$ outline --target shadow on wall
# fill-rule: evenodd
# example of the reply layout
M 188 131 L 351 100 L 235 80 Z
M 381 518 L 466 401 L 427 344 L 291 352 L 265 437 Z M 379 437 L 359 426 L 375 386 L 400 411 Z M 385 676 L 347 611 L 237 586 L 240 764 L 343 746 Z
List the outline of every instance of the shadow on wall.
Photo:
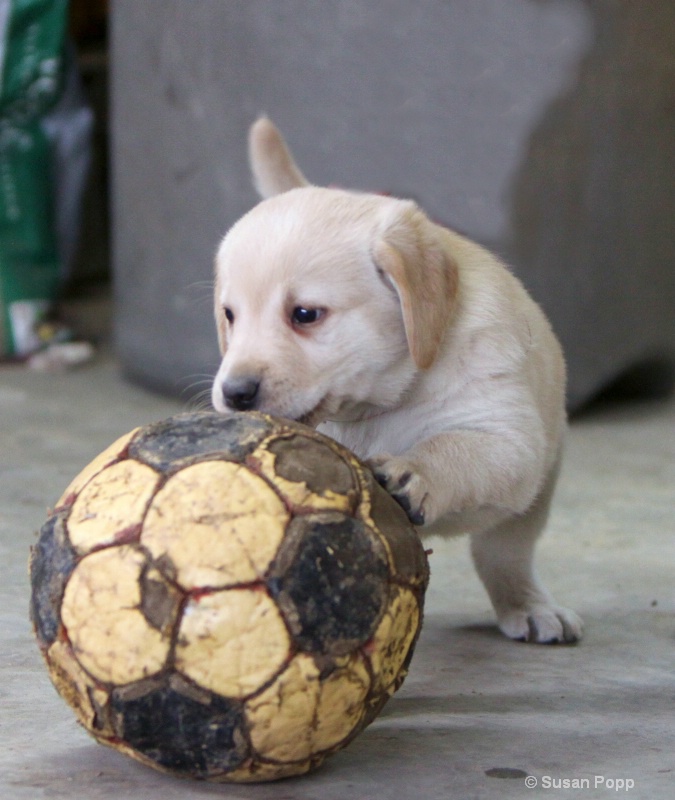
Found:
M 594 22 L 595 42 L 579 67 L 577 83 L 552 104 L 532 135 L 511 192 L 512 238 L 505 246 L 510 261 L 526 274 L 528 287 L 544 305 L 567 352 L 574 355 L 574 378 L 568 402 L 574 411 L 598 391 L 613 386 L 631 393 L 660 394 L 672 389 L 675 379 L 675 266 L 673 259 L 675 212 L 675 3 L 652 0 L 622 2 L 586 3 Z
M 675 3 L 671 0 L 484 0 L 468 3 L 427 0 L 421 15 L 404 0 L 308 4 L 298 0 L 270 3 L 165 0 L 150 4 L 119 0 L 112 5 L 112 180 L 116 347 L 126 374 L 139 383 L 178 395 L 198 377 L 214 374 L 219 359 L 209 296 L 214 248 L 226 229 L 255 202 L 245 157 L 246 129 L 263 109 L 282 129 L 309 180 L 417 197 L 431 217 L 450 224 L 505 256 L 547 312 L 569 356 L 569 406 L 574 411 L 626 373 L 639 366 L 638 389 L 666 386 L 675 358 L 675 271 L 671 258 L 675 205 L 673 126 L 675 112 Z

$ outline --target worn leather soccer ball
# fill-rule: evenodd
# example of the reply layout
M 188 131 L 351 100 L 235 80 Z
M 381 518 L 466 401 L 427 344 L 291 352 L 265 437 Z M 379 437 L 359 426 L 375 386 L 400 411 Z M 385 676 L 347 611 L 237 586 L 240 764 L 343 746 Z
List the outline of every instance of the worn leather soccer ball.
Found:
M 428 569 L 425 553 L 405 514 L 354 455 L 327 437 L 301 425 L 254 413 L 226 416 L 190 412 L 132 431 L 103 452 L 69 485 L 43 527 L 31 557 L 31 614 L 37 638 L 55 687 L 74 710 L 81 724 L 98 740 L 158 769 L 201 779 L 241 781 L 269 780 L 304 773 L 352 740 L 373 719 L 404 679 L 421 625 Z

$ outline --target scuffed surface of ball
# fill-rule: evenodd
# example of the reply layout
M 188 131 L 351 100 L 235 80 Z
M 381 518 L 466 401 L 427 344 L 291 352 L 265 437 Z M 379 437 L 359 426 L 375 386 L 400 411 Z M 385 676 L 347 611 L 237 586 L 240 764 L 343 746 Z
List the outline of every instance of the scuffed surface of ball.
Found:
M 255 413 L 221 416 L 210 413 L 187 413 L 132 431 L 105 450 L 73 480 L 44 525 L 31 555 L 31 618 L 54 685 L 94 738 L 158 769 L 188 777 L 218 781 L 263 781 L 305 773 L 353 739 L 376 715 L 404 680 L 421 626 L 428 567 L 424 550 L 403 512 L 353 454 L 330 439 L 301 425 Z

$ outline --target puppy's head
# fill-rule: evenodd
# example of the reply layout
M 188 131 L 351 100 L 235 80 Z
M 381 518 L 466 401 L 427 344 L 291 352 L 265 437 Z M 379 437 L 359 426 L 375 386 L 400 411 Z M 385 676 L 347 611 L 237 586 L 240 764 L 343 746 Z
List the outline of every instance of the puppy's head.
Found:
M 351 419 L 398 404 L 419 371 L 432 365 L 446 329 L 456 291 L 456 268 L 441 246 L 434 227 L 412 202 L 309 186 L 296 167 L 280 135 L 268 120 L 259 120 L 251 131 L 250 154 L 256 185 L 267 198 L 235 224 L 221 244 L 216 259 L 215 313 L 223 359 L 212 389 L 213 406 L 221 412 L 254 409 L 315 424 L 325 419 Z

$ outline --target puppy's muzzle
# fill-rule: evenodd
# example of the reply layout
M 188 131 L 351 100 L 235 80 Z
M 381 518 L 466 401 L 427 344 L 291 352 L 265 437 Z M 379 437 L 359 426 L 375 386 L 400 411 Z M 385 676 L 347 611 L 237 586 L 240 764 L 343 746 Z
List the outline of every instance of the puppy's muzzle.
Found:
M 227 407 L 234 411 L 247 411 L 255 409 L 259 399 L 260 379 L 248 376 L 232 377 L 224 381 L 222 385 L 222 393 L 224 402 Z

